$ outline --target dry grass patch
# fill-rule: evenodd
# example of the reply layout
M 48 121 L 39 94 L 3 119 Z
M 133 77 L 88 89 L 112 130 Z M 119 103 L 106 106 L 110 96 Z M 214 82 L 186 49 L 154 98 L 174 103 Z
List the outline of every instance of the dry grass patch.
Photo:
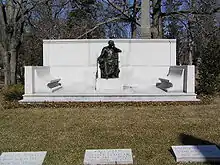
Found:
M 135 106 L 127 106 L 122 104 L 117 106 L 98 106 L 92 107 L 86 106 L 82 107 L 62 108 L 25 108 L 7 109 L 1 108 L 0 113 L 0 152 L 11 151 L 48 151 L 44 165 L 82 165 L 85 149 L 127 148 L 131 148 L 133 152 L 135 164 L 142 165 L 166 165 L 176 164 L 174 159 L 169 150 L 172 145 L 190 144 L 194 143 L 203 144 L 219 143 L 220 138 L 219 134 L 220 130 L 220 106 L 219 99 L 209 105 L 178 105 L 156 106 L 149 105 Z

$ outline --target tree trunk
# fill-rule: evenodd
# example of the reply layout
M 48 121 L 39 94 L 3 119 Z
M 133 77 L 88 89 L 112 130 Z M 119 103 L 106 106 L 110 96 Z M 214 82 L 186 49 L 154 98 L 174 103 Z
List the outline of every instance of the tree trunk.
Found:
M 162 24 L 161 9 L 161 0 L 153 0 L 152 3 L 153 7 L 152 22 L 152 38 L 162 38 Z
M 153 15 L 153 19 L 152 30 L 152 38 L 162 38 L 162 28 L 161 21 L 162 23 L 160 16 L 160 15 L 161 14 L 157 13 Z
M 189 48 L 188 63 L 190 65 L 194 64 L 193 63 L 194 51 L 193 52 L 194 48 L 193 36 L 191 32 L 192 32 L 192 27 L 193 19 L 194 19 L 193 15 L 189 15 L 188 26 L 188 39 L 189 43 L 188 41 Z M 191 0 L 191 5 L 190 3 L 191 10 L 195 10 L 196 9 L 195 4 L 195 0 Z
M 159 19 L 158 31 L 159 33 L 159 38 L 163 38 L 163 28 L 162 19 L 163 19 L 161 15 L 160 14 Z
M 11 51 L 10 66 L 10 76 L 11 84 L 16 84 L 16 70 L 17 66 L 16 68 L 17 65 L 16 60 L 17 62 L 17 53 L 16 49 L 12 49 Z
M 3 60 L 4 74 L 4 81 L 5 85 L 10 85 L 10 68 L 9 59 L 9 55 L 7 51 L 3 51 L 2 56 L 3 54 Z
M 189 46 L 189 54 L 188 61 L 188 65 L 192 65 L 193 63 L 193 55 L 194 57 L 193 52 L 193 42 L 190 36 L 189 40 L 189 44 L 188 42 Z
M 151 37 L 150 21 L 150 0 L 142 0 L 141 9 L 141 38 L 150 39 Z
M 136 20 L 137 14 L 137 0 L 134 0 L 133 5 L 133 15 L 132 13 L 133 21 L 131 23 L 131 36 L 132 38 L 136 38 L 137 32 L 136 22 L 135 24 Z

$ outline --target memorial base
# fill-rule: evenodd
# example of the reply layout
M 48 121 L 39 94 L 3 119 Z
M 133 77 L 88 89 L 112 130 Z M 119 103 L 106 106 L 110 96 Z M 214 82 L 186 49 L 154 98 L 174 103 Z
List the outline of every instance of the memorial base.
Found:
M 181 93 L 172 93 L 174 94 L 169 93 L 169 94 L 162 95 L 158 94 L 71 94 L 59 94 L 29 94 L 31 95 L 26 94 L 23 96 L 23 100 L 20 101 L 20 103 L 43 102 L 155 102 L 166 101 L 170 102 L 175 101 L 200 101 L 197 99 L 195 94 Z

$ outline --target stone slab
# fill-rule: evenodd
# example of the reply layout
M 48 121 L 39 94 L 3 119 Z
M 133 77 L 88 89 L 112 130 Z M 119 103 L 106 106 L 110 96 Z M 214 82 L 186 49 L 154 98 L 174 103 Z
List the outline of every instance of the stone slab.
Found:
M 173 146 L 171 147 L 175 155 L 177 163 L 178 162 L 220 162 L 220 150 L 214 145 L 197 145 L 199 146 L 193 145 L 188 145 L 184 146 Z
M 41 151 L 43 152 L 3 152 L 0 157 L 0 165 L 42 165 L 47 152 L 45 151 Z
M 84 165 L 111 165 L 120 164 L 124 164 L 128 165 L 133 164 L 132 150 L 130 149 L 102 149 L 104 150 L 98 149 L 100 150 L 86 150 L 84 158 Z
M 115 79 L 103 79 L 99 78 L 95 81 L 97 82 L 96 85 L 96 90 L 99 92 L 106 92 L 119 93 L 123 92 L 123 83 L 122 79 L 119 78 Z
M 53 102 L 149 102 L 174 101 L 201 101 L 198 99 L 196 99 L 196 95 L 194 94 L 180 93 L 172 93 L 172 94 L 163 92 L 167 95 L 157 94 L 107 94 L 58 94 L 49 94 L 51 95 L 45 94 L 27 94 L 23 95 L 23 100 L 19 101 L 21 103 L 32 103 Z

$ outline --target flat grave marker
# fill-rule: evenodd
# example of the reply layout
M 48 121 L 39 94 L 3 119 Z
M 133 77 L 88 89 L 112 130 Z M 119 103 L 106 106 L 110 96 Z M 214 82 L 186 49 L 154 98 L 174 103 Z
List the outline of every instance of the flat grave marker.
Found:
M 197 145 L 199 146 L 193 145 L 188 145 L 184 146 L 173 146 L 171 147 L 175 155 L 177 163 L 178 162 L 220 162 L 220 150 L 214 145 Z
M 0 165 L 42 165 L 47 152 L 45 151 L 41 151 L 43 152 L 3 152 L 0 157 Z
M 84 165 L 115 165 L 124 164 L 129 165 L 133 164 L 132 150 L 130 149 L 100 149 L 96 150 L 86 150 L 84 158 Z

